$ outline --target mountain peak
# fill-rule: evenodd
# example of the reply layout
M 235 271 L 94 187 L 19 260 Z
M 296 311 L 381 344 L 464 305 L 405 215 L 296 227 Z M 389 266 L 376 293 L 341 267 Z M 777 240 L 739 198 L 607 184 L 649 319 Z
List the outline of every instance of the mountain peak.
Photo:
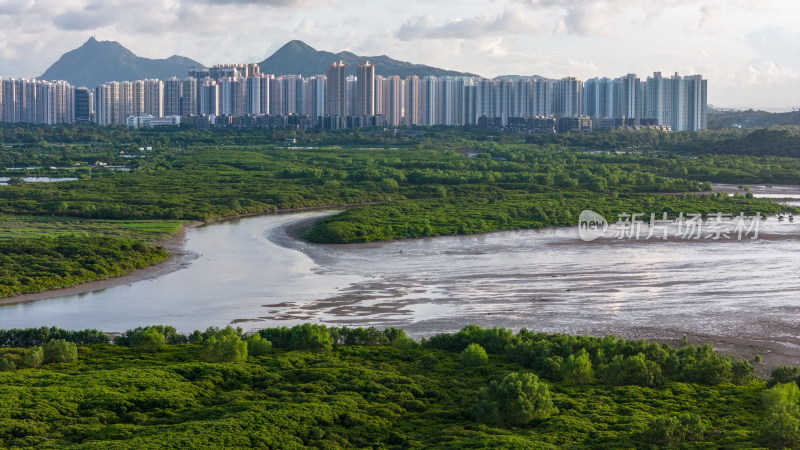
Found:
M 65 80 L 76 86 L 94 87 L 109 81 L 131 81 L 150 78 L 168 79 L 173 76 L 186 77 L 191 66 L 202 66 L 202 64 L 184 57 L 175 56 L 165 59 L 152 59 L 139 57 L 116 41 L 99 41 L 92 35 L 83 45 L 62 55 L 59 60 L 52 65 L 38 78 L 48 80 Z
M 288 42 L 276 51 L 273 55 L 283 55 L 288 58 L 297 57 L 303 55 L 313 54 L 317 52 L 315 49 L 304 42 L 299 40 L 293 40 Z
M 425 76 L 476 76 L 472 74 L 446 70 L 424 65 L 395 60 L 384 55 L 378 56 L 360 56 L 348 51 L 342 51 L 338 53 L 317 50 L 300 40 L 291 40 L 284 45 L 268 58 L 260 63 L 261 72 L 277 75 L 298 75 L 309 76 L 326 73 L 328 67 L 331 63 L 341 60 L 348 64 L 348 74 L 355 74 L 356 66 L 366 60 L 373 60 L 376 75 L 398 75 L 402 77 L 410 75 Z

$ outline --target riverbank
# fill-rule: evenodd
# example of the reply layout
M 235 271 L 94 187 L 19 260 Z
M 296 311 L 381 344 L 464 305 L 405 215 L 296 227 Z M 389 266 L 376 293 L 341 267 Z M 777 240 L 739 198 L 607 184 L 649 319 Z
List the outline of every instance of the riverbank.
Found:
M 184 248 L 185 238 L 188 229 L 228 221 L 251 217 L 279 214 L 287 214 L 297 212 L 350 207 L 371 204 L 378 202 L 359 202 L 353 204 L 307 207 L 250 213 L 246 213 L 233 216 L 222 216 L 203 221 L 186 222 L 173 237 L 160 241 L 153 242 L 151 246 L 163 246 L 170 255 L 166 260 L 122 275 L 34 293 L 22 294 L 4 298 L 0 298 L 0 305 L 29 302 L 73 295 L 78 295 L 145 280 L 151 280 L 187 267 L 198 255 Z M 301 234 L 298 239 L 304 238 Z
M 751 360 L 760 353 L 765 361 L 756 368 L 763 375 L 776 365 L 797 365 L 800 336 L 792 286 L 774 278 L 790 280 L 780 263 L 782 255 L 791 260 L 797 241 L 729 244 L 649 243 L 648 248 L 620 243 L 583 243 L 574 235 L 574 227 L 349 245 L 317 245 L 301 239 L 305 231 L 329 211 L 284 215 L 270 214 L 198 228 L 192 233 L 189 248 L 205 257 L 176 274 L 156 280 L 56 302 L 37 302 L 4 311 L 4 328 L 52 325 L 73 329 L 94 327 L 113 332 L 155 323 L 172 324 L 185 333 L 210 324 L 223 327 L 234 322 L 249 331 L 309 321 L 338 326 L 402 327 L 415 339 L 457 330 L 470 323 L 565 334 L 601 336 L 608 334 L 680 345 L 684 333 L 693 344 L 710 343 L 728 354 Z M 744 264 L 752 269 L 769 268 L 768 274 L 755 270 L 750 281 L 740 280 L 730 268 Z M 648 266 L 633 264 L 646 255 Z M 731 258 L 743 260 L 730 267 Z M 769 299 L 789 299 L 771 304 Z M 766 224 L 774 231 L 777 223 Z
M 97 280 L 61 288 L 48 290 L 35 293 L 23 294 L 0 299 L 0 305 L 30 302 L 86 293 L 145 280 L 154 279 L 186 267 L 199 256 L 185 249 L 184 244 L 185 236 L 188 228 L 203 225 L 203 222 L 186 222 L 174 236 L 169 239 L 153 243 L 153 246 L 163 246 L 170 255 L 166 260 L 147 267 L 135 270 L 120 276 Z
M 285 302 L 274 319 L 293 320 L 315 319 L 330 325 L 366 326 L 375 325 L 376 317 L 384 324 L 378 326 L 400 326 L 416 339 L 444 332 L 454 332 L 471 322 L 486 327 L 498 326 L 516 329 L 526 326 L 537 331 L 601 337 L 610 334 L 623 338 L 670 344 L 674 347 L 682 347 L 685 335 L 688 342 L 700 346 L 709 344 L 724 354 L 753 362 L 756 355 L 762 356 L 762 362 L 753 366 L 760 377 L 768 377 L 773 368 L 780 365 L 800 365 L 800 329 L 788 323 L 777 321 L 752 313 L 748 320 L 752 329 L 749 333 L 741 327 L 730 327 L 730 334 L 694 332 L 690 326 L 682 328 L 674 323 L 664 323 L 654 320 L 656 324 L 647 326 L 620 321 L 609 324 L 607 311 L 601 310 L 589 312 L 585 308 L 579 325 L 560 326 L 546 319 L 539 325 L 532 326 L 510 311 L 498 311 L 491 302 L 473 313 L 437 318 L 423 317 L 413 323 L 399 323 L 389 317 L 389 311 L 415 307 L 418 303 L 404 298 L 409 293 L 423 288 L 413 281 L 393 279 L 372 281 L 340 291 L 333 297 L 307 304 Z M 303 239 L 305 234 L 322 217 L 314 217 L 287 223 L 270 233 L 269 239 L 278 245 L 300 251 L 310 257 L 322 270 L 337 271 L 334 267 L 346 249 L 357 248 L 363 251 L 384 251 L 390 259 L 398 251 L 393 247 L 402 243 L 314 244 Z M 496 295 L 514 296 L 516 292 L 515 284 L 524 284 L 526 291 L 542 282 L 542 274 L 517 272 L 511 276 L 514 284 L 506 286 L 507 291 Z M 447 284 L 453 288 L 468 284 L 476 278 L 475 272 L 449 276 Z M 596 294 L 596 287 L 580 287 L 572 285 L 567 292 L 588 298 Z M 556 298 L 534 298 L 533 303 L 541 306 L 558 304 L 567 300 Z M 433 308 L 452 306 L 451 299 L 424 299 Z M 515 307 L 522 316 L 531 302 L 523 302 Z M 536 319 L 539 314 L 534 307 L 528 319 Z M 257 322 L 244 319 L 239 323 L 242 327 Z M 451 238 L 441 237 L 422 239 L 428 242 Z M 477 254 L 492 253 L 492 249 L 481 249 Z M 770 329 L 769 335 L 759 333 L 763 329 Z M 552 274 L 545 277 L 568 277 L 563 275 Z M 431 281 L 437 277 L 437 273 L 430 273 Z M 578 243 L 560 243 L 572 247 Z M 616 240 L 610 244 L 618 249 Z M 428 278 L 424 278 L 422 284 L 429 283 Z M 412 253 L 412 249 L 405 248 L 406 253 Z M 548 233 L 547 229 L 535 233 Z

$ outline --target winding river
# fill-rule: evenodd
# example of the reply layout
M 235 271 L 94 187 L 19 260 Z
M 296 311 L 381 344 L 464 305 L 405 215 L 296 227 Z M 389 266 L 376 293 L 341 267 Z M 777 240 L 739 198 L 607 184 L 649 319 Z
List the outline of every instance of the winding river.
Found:
M 469 324 L 600 335 L 613 333 L 631 337 L 674 337 L 684 333 L 777 343 L 800 353 L 800 223 L 770 219 L 760 223 L 758 239 L 639 240 L 606 238 L 588 242 L 579 239 L 578 227 L 504 232 L 343 246 L 311 244 L 291 238 L 291 228 L 334 211 L 305 212 L 245 218 L 189 229 L 184 247 L 196 257 L 186 268 L 154 278 L 77 295 L 0 306 L 0 328 L 55 326 L 71 329 L 96 328 L 114 332 L 149 324 L 170 324 L 183 331 L 235 324 L 248 330 L 311 321 L 333 325 L 402 326 L 414 337 L 455 330 Z

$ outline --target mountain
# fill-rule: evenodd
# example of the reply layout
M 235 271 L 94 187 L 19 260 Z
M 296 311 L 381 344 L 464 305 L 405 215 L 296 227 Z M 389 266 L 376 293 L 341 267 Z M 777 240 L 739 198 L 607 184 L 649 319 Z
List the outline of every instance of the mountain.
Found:
M 76 86 L 84 86 L 92 88 L 109 81 L 131 81 L 150 78 L 167 79 L 173 76 L 181 78 L 186 77 L 190 67 L 203 67 L 203 64 L 185 57 L 174 55 L 165 59 L 151 59 L 138 56 L 117 42 L 113 41 L 98 41 L 92 36 L 88 41 L 78 48 L 64 54 L 38 78 L 45 80 L 65 80 Z
M 347 64 L 348 74 L 356 75 L 356 66 L 365 60 L 369 60 L 375 67 L 375 73 L 382 76 L 395 75 L 403 77 L 412 75 L 423 76 L 478 76 L 474 74 L 446 70 L 419 64 L 396 60 L 384 55 L 378 56 L 361 56 L 345 51 L 338 53 L 317 50 L 299 40 L 292 40 L 286 44 L 265 60 L 259 63 L 261 72 L 276 75 L 286 75 L 299 74 L 305 76 L 310 76 L 320 74 L 326 74 L 328 66 L 332 63 L 341 60 Z

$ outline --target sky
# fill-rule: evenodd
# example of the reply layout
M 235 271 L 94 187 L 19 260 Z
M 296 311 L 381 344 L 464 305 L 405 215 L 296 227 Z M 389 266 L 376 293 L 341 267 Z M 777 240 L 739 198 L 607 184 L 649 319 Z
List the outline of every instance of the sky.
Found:
M 677 72 L 683 75 L 702 74 L 708 81 L 708 101 L 718 108 L 754 108 L 782 111 L 800 107 L 800 1 L 794 0 L 418 0 L 393 1 L 377 0 L 0 0 L 0 77 L 33 77 L 40 75 L 64 53 L 83 44 L 92 34 L 99 40 L 116 40 L 139 56 L 162 59 L 177 53 L 205 64 L 260 62 L 291 39 L 299 39 L 317 49 L 338 52 L 344 50 L 367 56 L 385 54 L 392 58 L 490 77 L 509 74 L 588 78 L 606 76 L 612 78 L 635 72 L 643 79 L 657 70 L 666 76 Z

